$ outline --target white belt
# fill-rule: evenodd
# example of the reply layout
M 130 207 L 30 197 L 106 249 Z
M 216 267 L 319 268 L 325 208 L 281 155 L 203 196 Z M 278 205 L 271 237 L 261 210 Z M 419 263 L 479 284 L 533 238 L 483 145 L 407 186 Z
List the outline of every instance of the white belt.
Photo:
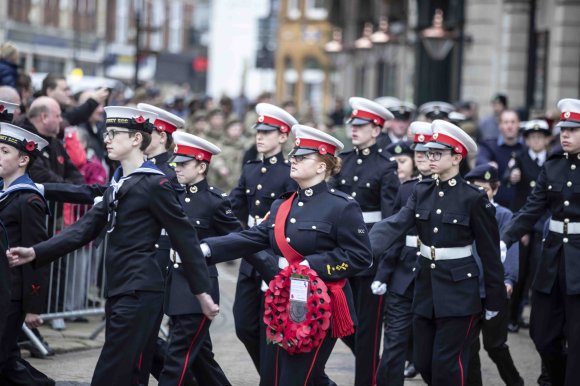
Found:
M 421 255 L 428 259 L 437 260 L 450 260 L 463 258 L 468 257 L 472 255 L 472 249 L 471 245 L 462 247 L 438 248 L 428 246 L 421 243 L 420 248 Z
M 166 230 L 164 229 L 162 229 L 160 235 L 163 236 L 168 236 L 168 234 Z
M 415 248 L 419 247 L 420 243 L 419 242 L 418 236 L 411 236 L 407 235 L 406 237 L 406 241 L 405 245 L 408 247 L 412 247 Z
M 259 217 L 249 216 L 248 217 L 247 223 L 250 228 L 256 225 L 259 225 L 263 220 L 263 219 Z
M 382 220 L 382 215 L 380 211 L 375 211 L 371 212 L 363 212 L 363 219 L 366 224 L 376 223 Z
M 564 221 L 564 222 L 551 219 L 549 223 L 549 229 L 550 231 L 562 234 L 580 234 L 580 222 L 568 222 Z

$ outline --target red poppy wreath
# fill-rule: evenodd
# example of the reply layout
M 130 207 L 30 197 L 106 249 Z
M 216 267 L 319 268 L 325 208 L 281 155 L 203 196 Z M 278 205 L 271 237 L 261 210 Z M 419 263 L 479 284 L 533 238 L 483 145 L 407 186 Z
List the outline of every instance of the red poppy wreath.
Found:
M 290 354 L 306 353 L 319 346 L 325 337 L 331 322 L 331 302 L 327 286 L 318 276 L 315 271 L 304 265 L 293 264 L 285 268 L 269 283 L 269 287 L 265 294 L 265 308 L 263 320 L 266 325 L 266 337 L 269 342 L 276 344 L 284 349 Z M 294 312 L 290 299 L 291 278 L 295 275 L 300 275 L 308 278 L 307 300 L 305 306 L 305 314 L 301 322 L 296 322 L 290 314 Z

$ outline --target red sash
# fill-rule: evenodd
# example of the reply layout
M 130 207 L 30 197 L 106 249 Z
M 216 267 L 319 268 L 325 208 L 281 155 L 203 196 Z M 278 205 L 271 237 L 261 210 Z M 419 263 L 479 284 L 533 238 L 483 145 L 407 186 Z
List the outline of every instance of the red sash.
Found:
M 350 335 L 354 333 L 354 324 L 351 318 L 343 288 L 346 283 L 346 279 L 342 279 L 334 282 L 324 282 L 330 291 L 332 315 L 331 320 L 333 338 L 338 338 Z M 290 211 L 296 192 L 281 204 L 276 215 L 275 220 L 274 234 L 276 242 L 282 254 L 288 261 L 290 265 L 299 263 L 304 260 L 303 256 L 293 248 L 289 244 L 286 240 L 285 229 L 286 221 Z

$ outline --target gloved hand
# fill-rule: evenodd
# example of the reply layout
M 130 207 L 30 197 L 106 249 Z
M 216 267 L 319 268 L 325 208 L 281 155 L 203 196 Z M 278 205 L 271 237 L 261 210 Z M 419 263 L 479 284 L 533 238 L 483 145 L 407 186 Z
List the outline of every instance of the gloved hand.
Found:
M 299 263 L 299 265 L 303 265 L 309 267 L 310 267 L 309 262 L 305 259 L 303 260 Z
M 499 311 L 491 311 L 486 309 L 485 312 L 485 320 L 490 320 L 498 315 Z
M 269 288 L 268 284 L 264 281 L 262 281 L 261 284 L 261 291 L 265 293 L 268 289 Z
M 211 251 L 209 247 L 206 243 L 201 243 L 200 246 L 200 248 L 204 256 L 204 257 L 208 258 L 211 257 Z
M 507 246 L 505 242 L 504 241 L 500 241 L 500 255 L 502 264 L 505 262 L 507 254 Z
M 373 281 L 371 285 L 371 291 L 376 295 L 384 295 L 387 291 L 387 286 L 386 284 L 379 281 Z

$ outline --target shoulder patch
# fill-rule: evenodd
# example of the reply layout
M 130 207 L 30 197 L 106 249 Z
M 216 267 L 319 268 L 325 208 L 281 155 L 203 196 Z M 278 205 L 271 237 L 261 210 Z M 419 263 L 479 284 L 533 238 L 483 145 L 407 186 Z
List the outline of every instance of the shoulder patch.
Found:
M 349 200 L 354 200 L 354 198 L 347 194 L 343 192 L 336 189 L 330 189 L 329 192 L 335 196 L 341 197 L 342 199 Z
M 218 188 L 210 185 L 207 191 L 215 196 L 222 198 L 228 196 L 228 194 Z

